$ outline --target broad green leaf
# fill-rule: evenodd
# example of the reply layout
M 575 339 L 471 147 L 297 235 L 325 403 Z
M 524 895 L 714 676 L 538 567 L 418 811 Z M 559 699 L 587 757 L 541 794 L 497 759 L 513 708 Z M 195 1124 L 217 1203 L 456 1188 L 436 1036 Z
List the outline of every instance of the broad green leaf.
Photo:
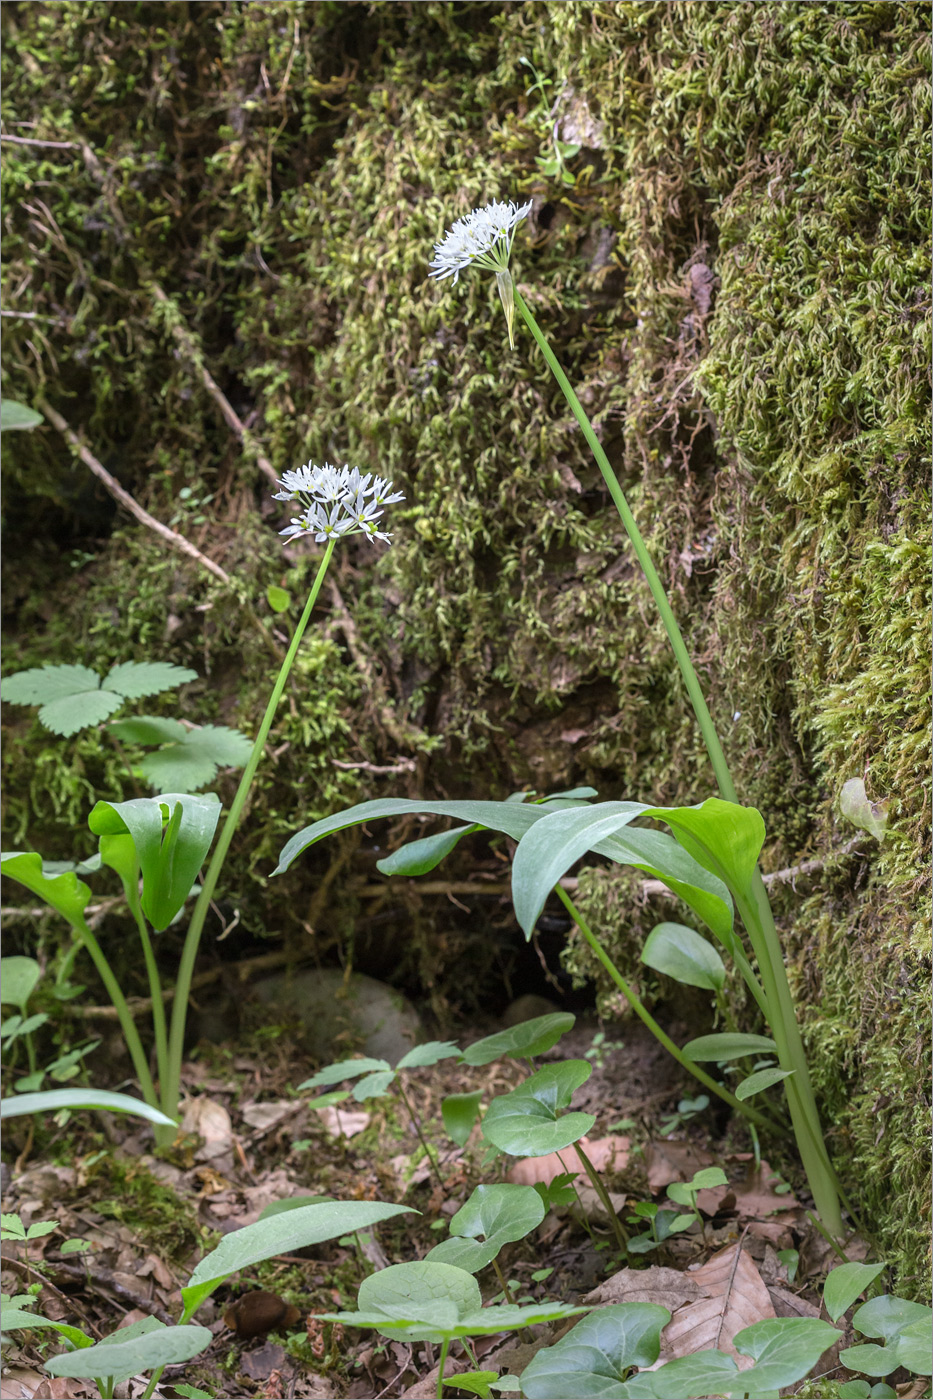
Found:
M 225 1236 L 216 1249 L 200 1261 L 182 1293 L 186 1317 L 190 1317 L 203 1300 L 231 1274 L 283 1253 L 290 1253 L 370 1226 L 403 1213 L 418 1213 L 399 1205 L 366 1201 L 326 1201 L 266 1218 Z
M 644 815 L 657 818 L 670 826 L 676 839 L 693 858 L 708 871 L 724 881 L 733 892 L 744 892 L 748 889 L 755 870 L 765 835 L 764 823 L 758 810 L 711 797 L 697 807 L 648 807 Z
M 378 1071 L 386 1071 L 392 1069 L 387 1060 L 362 1057 L 361 1058 L 344 1060 L 324 1067 L 314 1075 L 297 1086 L 299 1090 L 319 1088 L 339 1083 Z
M 707 940 L 692 929 L 679 923 L 665 922 L 654 927 L 641 952 L 641 961 L 653 969 L 671 977 L 678 982 L 708 990 L 719 991 L 726 980 L 726 969 L 718 953 Z
M 660 1333 L 671 1317 L 667 1309 L 653 1304 L 637 1302 L 605 1306 L 579 1322 L 558 1344 L 540 1350 L 521 1375 L 522 1391 L 529 1400 L 606 1400 L 627 1395 L 624 1385 L 626 1375 L 634 1366 L 649 1367 L 656 1362 L 660 1353 Z
M 442 1060 L 459 1056 L 461 1052 L 459 1047 L 455 1043 L 448 1041 L 431 1041 L 414 1047 L 397 1062 L 396 1069 L 409 1069 L 433 1066 Z
M 484 1091 L 480 1090 L 471 1093 L 451 1094 L 444 1098 L 441 1105 L 444 1127 L 450 1138 L 460 1147 L 465 1147 L 478 1117 Z
M 874 803 L 867 796 L 864 780 L 860 777 L 848 780 L 843 786 L 840 795 L 839 802 L 841 815 L 857 827 L 867 831 L 879 841 L 885 834 L 888 822 L 888 801 Z
M 0 1118 L 4 1119 L 38 1112 L 55 1112 L 61 1109 L 104 1109 L 114 1112 L 133 1114 L 160 1125 L 175 1126 L 174 1121 L 157 1109 L 142 1101 L 121 1093 L 84 1088 L 50 1090 L 39 1093 L 17 1095 L 0 1100 Z
M 498 1378 L 498 1371 L 481 1371 L 456 1372 L 456 1377 L 451 1379 L 456 1388 L 478 1396 L 482 1400 L 489 1400 L 492 1394 L 490 1383 Z
M 875 1390 L 865 1381 L 855 1380 L 842 1383 L 835 1392 L 842 1400 L 870 1400 L 873 1395 L 886 1395 L 892 1397 L 892 1400 L 897 1400 L 897 1392 L 888 1388 Z
M 841 1364 L 853 1370 L 875 1377 L 888 1375 L 900 1365 L 895 1347 L 880 1346 L 872 1342 L 843 1349 L 839 1354 Z
M 813 1318 L 767 1318 L 737 1332 L 733 1340 L 736 1351 L 754 1358 L 756 1365 L 741 1374 L 740 1393 L 757 1395 L 790 1387 L 803 1379 L 818 1362 L 823 1353 L 844 1335 L 824 1321 Z
M 127 699 L 135 699 L 162 692 L 198 678 L 194 670 L 163 662 L 147 662 L 141 663 L 129 662 L 119 664 L 112 668 L 103 679 L 103 687 L 116 692 Z
M 777 1048 L 773 1039 L 759 1035 L 724 1032 L 696 1038 L 683 1047 L 683 1055 L 692 1062 L 719 1061 L 740 1058 L 747 1055 L 757 1055 L 764 1051 L 774 1052 Z
M 100 679 L 97 673 L 87 667 L 79 665 L 47 665 L 19 672 L 4 678 L 0 686 L 0 695 L 4 701 L 15 704 L 46 704 L 99 688 Z
M 74 927 L 80 928 L 84 926 L 83 912 L 91 898 L 91 890 L 70 871 L 50 878 L 43 874 L 41 857 L 35 853 L 6 852 L 0 854 L 3 875 L 14 879 L 42 899 L 61 915 Z
M 738 1084 L 735 1090 L 736 1098 L 743 1101 L 785 1079 L 793 1075 L 795 1071 L 781 1069 L 777 1067 L 768 1067 L 752 1074 Z
M 465 1204 L 450 1220 L 450 1233 L 454 1238 L 444 1241 L 429 1252 L 427 1259 L 456 1265 L 472 1273 L 484 1267 L 494 1259 L 505 1244 L 522 1239 L 540 1224 L 545 1214 L 544 1204 L 538 1192 L 531 1186 L 503 1184 L 477 1187 Z M 476 1238 L 481 1235 L 485 1238 L 480 1246 Z
M 114 1383 L 131 1378 L 140 1373 L 166 1365 L 177 1364 L 191 1359 L 207 1348 L 213 1340 L 211 1332 L 205 1327 L 190 1325 L 166 1327 L 158 1323 L 156 1328 L 127 1340 L 118 1340 L 119 1333 L 85 1349 L 51 1358 L 45 1362 L 45 1368 L 51 1375 L 78 1378 L 109 1379 Z
M 377 870 L 386 875 L 420 876 L 434 869 L 456 846 L 464 836 L 481 829 L 475 825 L 458 827 L 410 842 L 398 848 L 387 857 L 377 862 Z
M 374 1328 L 384 1335 L 409 1341 L 430 1341 L 439 1343 L 454 1338 L 493 1334 L 572 1316 L 585 1310 L 552 1303 L 522 1307 L 515 1305 L 483 1308 L 478 1284 L 470 1274 L 452 1265 L 423 1262 L 393 1265 L 366 1278 L 361 1285 L 358 1297 L 359 1311 L 318 1315 L 324 1320 L 337 1321 L 353 1326 Z
M 88 1348 L 93 1345 L 92 1339 L 78 1328 L 61 1322 L 52 1320 L 26 1310 L 4 1306 L 0 1311 L 0 1331 L 27 1329 L 52 1329 L 60 1333 L 78 1349 Z
M 3 398 L 0 402 L 0 431 L 19 430 L 31 430 L 44 421 L 43 415 L 37 411 L 17 401 Z
M 463 1052 L 463 1062 L 474 1067 L 483 1066 L 506 1055 L 514 1057 L 531 1059 L 544 1053 L 555 1045 L 562 1035 L 571 1029 L 575 1022 L 575 1015 L 558 1012 L 535 1018 L 475 1042 Z
M 550 811 L 543 821 L 521 838 L 513 863 L 512 888 L 517 919 L 528 937 L 551 891 L 574 862 L 591 850 L 663 880 L 713 931 L 731 951 L 733 915 L 731 896 L 722 881 L 702 867 L 668 834 L 629 826 L 633 819 L 650 811 L 642 803 L 618 802 Z
M 102 863 L 116 872 L 121 880 L 131 908 L 135 908 L 138 897 L 139 863 L 135 844 L 131 835 L 126 833 L 121 835 L 105 835 L 99 837 L 99 850 Z
M 918 1374 L 930 1376 L 933 1372 L 933 1319 L 928 1317 L 907 1325 L 898 1335 L 892 1345 L 900 1365 Z
M 543 1156 L 569 1146 L 587 1133 L 596 1121 L 593 1115 L 579 1112 L 563 1113 L 576 1089 L 589 1078 L 593 1067 L 585 1061 L 572 1060 L 540 1069 L 509 1094 L 496 1098 L 489 1107 L 482 1125 L 483 1136 L 495 1146 L 510 1155 L 530 1157 Z
M 112 721 L 107 730 L 122 742 L 152 745 L 184 739 L 188 732 L 180 722 L 171 718 L 154 716 L 138 716 Z
M 259 1220 L 264 1220 L 273 1216 L 310 1205 L 333 1201 L 334 1198 L 323 1195 L 300 1195 L 271 1202 L 260 1213 Z
M 929 1320 L 932 1311 L 928 1306 L 916 1303 L 891 1295 L 886 1294 L 869 1300 L 856 1311 L 852 1319 L 853 1325 L 858 1332 L 871 1337 L 881 1337 L 888 1341 L 893 1340 L 908 1326 L 916 1322 Z
M 383 1096 L 397 1077 L 393 1070 L 375 1072 L 365 1076 L 358 1081 L 350 1096 L 358 1102 Z
M 160 797 L 136 799 L 120 803 L 97 802 L 88 820 L 90 828 L 96 835 L 120 835 L 129 832 L 135 844 L 143 880 L 142 909 L 157 932 L 164 930 L 184 905 L 212 842 L 221 809 L 215 796 L 172 793 Z
M 275 612 L 281 614 L 288 610 L 291 604 L 291 595 L 287 590 L 275 585 L 269 585 L 266 590 L 266 599 L 271 609 Z
M 25 1016 L 28 999 L 41 979 L 41 969 L 36 960 L 29 957 L 16 955 L 0 959 L 0 1004 L 18 1006 Z
M 427 815 L 445 816 L 480 827 L 501 831 L 517 840 L 536 822 L 547 815 L 547 808 L 517 802 L 467 801 L 429 801 L 402 799 L 380 799 L 363 803 L 316 822 L 300 830 L 283 847 L 274 874 L 283 873 L 304 850 L 327 835 L 347 827 L 394 816 Z
M 883 1263 L 871 1265 L 854 1262 L 849 1262 L 836 1267 L 828 1274 L 823 1291 L 823 1303 L 830 1319 L 834 1322 L 851 1306 L 870 1284 L 887 1266 Z

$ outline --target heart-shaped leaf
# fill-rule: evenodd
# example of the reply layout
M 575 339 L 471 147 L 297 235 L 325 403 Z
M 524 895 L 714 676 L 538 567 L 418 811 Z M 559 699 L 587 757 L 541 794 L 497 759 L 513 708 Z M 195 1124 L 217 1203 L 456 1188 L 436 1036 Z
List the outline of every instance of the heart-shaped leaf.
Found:
M 824 1321 L 814 1318 L 783 1318 L 762 1319 L 737 1333 L 732 1341 L 740 1353 L 754 1358 L 756 1365 L 741 1374 L 741 1394 L 763 1394 L 796 1385 L 819 1362 L 820 1357 L 844 1335 Z
M 570 1333 L 555 1345 L 540 1350 L 521 1375 L 522 1390 L 529 1400 L 593 1400 L 626 1395 L 625 1379 L 632 1368 L 653 1366 L 660 1355 L 660 1332 L 672 1316 L 665 1308 L 652 1304 L 635 1302 L 604 1307 L 577 1324 Z
M 474 1273 L 492 1261 L 505 1244 L 522 1239 L 540 1224 L 545 1214 L 544 1204 L 538 1192 L 531 1186 L 503 1184 L 478 1186 L 465 1204 L 450 1220 L 451 1239 L 444 1241 L 429 1252 L 426 1259 L 437 1262 L 447 1263 Z M 481 1235 L 485 1238 L 481 1245 L 476 1238 Z
M 683 1055 L 692 1062 L 721 1061 L 739 1058 L 748 1055 L 757 1055 L 764 1051 L 773 1052 L 778 1048 L 772 1038 L 751 1034 L 724 1032 L 696 1038 L 683 1047 Z
M 928 1376 L 933 1374 L 933 1319 L 926 1317 L 904 1327 L 895 1340 L 893 1345 L 899 1364 L 916 1373 Z
M 41 970 L 37 960 L 24 956 L 11 956 L 0 959 L 0 1004 L 18 1006 L 25 1016 L 28 999 L 41 979 Z
M 555 1045 L 562 1035 L 571 1029 L 575 1022 L 575 1015 L 557 1012 L 531 1019 L 475 1042 L 463 1052 L 463 1062 L 474 1067 L 483 1066 L 507 1055 L 517 1058 L 531 1059 L 544 1053 Z
M 514 1090 L 493 1100 L 482 1124 L 483 1136 L 502 1151 L 514 1156 L 535 1157 L 559 1151 L 577 1141 L 591 1129 L 596 1120 L 593 1115 L 579 1112 L 563 1113 L 576 1089 L 589 1078 L 593 1067 L 585 1061 L 574 1060 L 547 1066 L 533 1074 Z
M 930 1319 L 931 1311 L 928 1306 L 886 1294 L 870 1300 L 859 1308 L 853 1316 L 852 1322 L 855 1329 L 864 1335 L 883 1338 L 887 1341 L 893 1340 L 908 1326 L 919 1321 Z
M 830 1318 L 834 1323 L 853 1304 L 860 1295 L 885 1268 L 887 1264 L 881 1263 L 873 1265 L 852 1262 L 836 1266 L 828 1275 L 823 1289 L 823 1303 Z
M 363 1229 L 402 1213 L 418 1213 L 399 1205 L 366 1201 L 326 1201 L 266 1218 L 225 1236 L 217 1247 L 200 1261 L 182 1293 L 186 1320 L 212 1291 L 233 1273 L 283 1253 L 293 1253 L 299 1249 Z
M 184 905 L 212 842 L 221 810 L 220 804 L 213 794 L 202 795 L 171 793 L 160 797 L 136 799 L 120 803 L 97 802 L 88 820 L 90 829 L 99 836 L 130 834 L 135 845 L 143 881 L 142 909 L 157 932 L 164 930 Z
M 472 1275 L 451 1265 L 423 1261 L 390 1266 L 364 1279 L 358 1297 L 359 1311 L 319 1314 L 321 1319 L 358 1327 L 371 1327 L 391 1338 L 439 1343 L 457 1338 L 493 1334 L 572 1316 L 585 1310 L 553 1302 L 525 1307 L 514 1305 L 482 1308 L 479 1287 Z
M 726 969 L 718 953 L 706 939 L 689 927 L 678 923 L 664 922 L 654 928 L 645 943 L 641 955 L 641 961 L 653 969 L 671 977 L 678 982 L 708 990 L 719 991 L 725 983 Z

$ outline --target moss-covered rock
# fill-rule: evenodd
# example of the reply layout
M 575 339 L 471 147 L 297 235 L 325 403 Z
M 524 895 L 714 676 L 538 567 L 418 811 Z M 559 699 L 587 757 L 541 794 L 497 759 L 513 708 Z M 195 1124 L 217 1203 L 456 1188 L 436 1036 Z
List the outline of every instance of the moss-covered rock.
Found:
M 188 536 L 236 580 L 230 590 L 121 515 L 53 430 L 16 434 L 7 454 L 7 669 L 54 660 L 91 665 L 156 656 L 197 667 L 190 717 L 256 727 L 276 662 L 256 625 L 282 628 L 263 602 L 268 583 L 307 587 L 313 551 L 282 553 L 257 449 L 280 470 L 311 457 L 361 461 L 406 490 L 389 553 L 350 541 L 269 743 L 275 753 L 233 852 L 229 884 L 252 927 L 302 941 L 327 850 L 269 887 L 264 876 L 284 832 L 355 797 L 424 790 L 452 796 L 591 783 L 604 795 L 694 801 L 711 791 L 705 756 L 661 628 L 580 434 L 527 335 L 510 355 L 491 278 L 428 285 L 430 247 L 456 215 L 492 196 L 535 199 L 512 259 L 515 276 L 594 420 L 672 595 L 743 796 L 765 814 L 770 869 L 817 857 L 829 863 L 775 899 L 835 1158 L 908 1293 L 926 1278 L 926 1137 L 917 1130 L 926 1088 L 928 928 L 920 884 L 927 836 L 928 675 L 928 6 L 908 3 L 525 3 L 116 5 L 77 0 L 4 6 L 4 130 L 28 142 L 5 145 L 6 392 L 29 403 L 43 392 L 144 507 Z M 64 856 L 92 792 L 113 797 L 124 779 L 97 735 L 62 744 L 20 720 L 8 754 L 8 817 L 18 840 Z M 891 836 L 835 858 L 849 835 L 833 814 L 842 782 L 866 773 L 871 794 L 891 799 Z M 598 878 L 583 883 L 588 908 L 628 963 L 652 916 Z M 349 895 L 343 878 L 314 907 L 314 927 L 340 928 Z M 242 444 L 222 420 L 201 369 L 207 368 L 253 436 Z M 447 950 L 410 960 L 442 998 L 444 968 L 459 965 Z M 184 354 L 171 330 L 180 321 L 197 350 Z

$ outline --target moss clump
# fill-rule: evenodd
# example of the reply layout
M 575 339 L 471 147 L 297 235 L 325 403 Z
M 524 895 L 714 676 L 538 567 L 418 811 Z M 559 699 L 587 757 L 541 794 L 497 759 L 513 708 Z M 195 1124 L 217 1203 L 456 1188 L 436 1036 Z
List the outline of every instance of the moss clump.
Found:
M 913 1203 L 928 1196 L 915 1128 L 928 1077 L 910 1058 L 925 1021 L 926 928 L 917 877 L 929 825 L 917 764 L 926 753 L 927 593 L 928 8 L 914 3 L 529 3 L 122 6 L 72 0 L 4 7 L 4 129 L 75 146 L 6 148 L 5 266 L 17 309 L 53 321 L 8 320 L 5 391 L 28 402 L 42 387 L 125 486 L 161 519 L 175 515 L 181 487 L 210 503 L 177 523 L 237 580 L 227 591 L 136 529 L 126 532 L 51 430 L 17 435 L 10 452 L 9 665 L 163 657 L 198 667 L 205 715 L 253 732 L 275 665 L 251 621 L 270 582 L 306 585 L 311 555 L 284 564 L 254 449 L 227 432 L 193 359 L 180 353 L 170 326 L 180 316 L 206 365 L 277 469 L 320 455 L 367 462 L 407 491 L 387 555 L 350 542 L 334 575 L 347 611 L 332 597 L 269 743 L 276 754 L 232 858 L 229 886 L 258 931 L 282 931 L 306 950 L 303 916 L 331 856 L 325 849 L 267 888 L 263 872 L 282 835 L 341 802 L 396 791 L 484 795 L 589 782 L 605 796 L 697 801 L 711 790 L 702 748 L 662 633 L 582 440 L 528 338 L 507 355 L 492 282 L 476 275 L 436 290 L 424 278 L 432 243 L 452 219 L 492 195 L 535 197 L 514 273 L 595 422 L 671 592 L 744 797 L 764 812 L 771 868 L 831 853 L 850 834 L 836 828 L 832 804 L 844 780 L 867 769 L 871 794 L 892 798 L 892 836 L 777 906 L 837 1161 L 906 1292 L 924 1286 L 927 1230 Z M 14 804 L 10 820 L 28 841 L 63 844 L 88 787 L 117 781 L 96 749 L 79 747 L 55 798 Z M 33 732 L 9 751 L 8 789 L 24 794 L 48 740 Z M 569 186 L 547 172 L 555 120 L 561 140 L 580 143 Z M 339 927 L 346 911 L 346 881 L 333 881 L 316 922 Z

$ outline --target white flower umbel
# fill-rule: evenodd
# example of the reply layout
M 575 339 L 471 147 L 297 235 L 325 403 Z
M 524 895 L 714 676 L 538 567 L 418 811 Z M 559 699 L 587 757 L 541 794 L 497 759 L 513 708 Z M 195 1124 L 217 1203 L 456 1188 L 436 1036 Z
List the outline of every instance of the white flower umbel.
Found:
M 514 349 L 512 330 L 514 311 L 511 276 L 508 266 L 516 226 L 531 212 L 532 201 L 519 206 L 513 202 L 494 201 L 458 220 L 442 241 L 435 245 L 429 275 L 440 280 L 451 275 L 455 285 L 461 271 L 471 266 L 479 266 L 495 272 L 500 296 L 506 316 L 510 345 Z
M 310 462 L 297 469 L 284 472 L 280 484 L 283 489 L 274 494 L 274 499 L 297 502 L 304 508 L 280 534 L 292 540 L 311 533 L 318 543 L 360 532 L 371 539 L 391 543 L 391 536 L 379 530 L 377 525 L 385 506 L 404 500 L 403 492 L 392 492 L 392 483 L 370 473 L 363 475 L 358 468 L 345 465 L 340 469 L 325 462 L 322 467 Z

